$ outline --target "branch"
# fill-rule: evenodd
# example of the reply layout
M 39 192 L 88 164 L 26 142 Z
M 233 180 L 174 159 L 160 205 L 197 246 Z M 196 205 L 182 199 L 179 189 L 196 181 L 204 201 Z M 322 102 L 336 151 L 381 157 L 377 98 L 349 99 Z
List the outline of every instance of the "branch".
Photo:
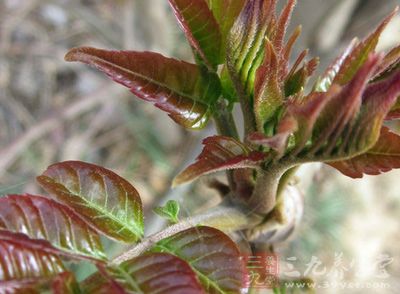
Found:
M 111 261 L 111 265 L 118 265 L 125 261 L 129 260 L 138 256 L 148 250 L 161 240 L 198 225 L 206 225 L 228 232 L 236 231 L 251 227 L 262 220 L 255 217 L 254 218 L 247 213 L 243 212 L 238 209 L 223 203 L 209 210 L 203 214 L 200 214 L 196 216 L 187 218 L 174 225 L 170 226 L 163 230 L 144 239 L 138 244 L 122 254 L 116 257 Z

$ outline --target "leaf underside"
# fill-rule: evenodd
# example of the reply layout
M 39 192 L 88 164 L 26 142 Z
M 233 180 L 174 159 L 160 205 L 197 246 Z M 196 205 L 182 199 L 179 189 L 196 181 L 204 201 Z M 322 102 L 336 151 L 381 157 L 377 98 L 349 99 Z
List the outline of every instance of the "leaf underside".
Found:
M 98 260 L 105 260 L 106 258 L 100 240 L 98 233 L 84 222 L 80 217 L 69 208 L 53 200 L 39 196 L 27 195 L 11 195 L 0 198 L 0 229 L 16 233 L 24 233 L 32 239 L 39 239 L 46 240 L 52 244 L 52 246 L 65 251 L 72 256 L 77 257 Z
M 188 262 L 205 289 L 206 293 L 228 293 L 232 294 L 241 292 L 245 285 L 246 270 L 240 257 L 240 253 L 234 242 L 230 238 L 220 231 L 212 227 L 199 226 L 181 232 L 171 237 L 165 239 L 157 243 L 151 250 L 153 252 L 160 252 L 173 254 Z
M 67 161 L 52 165 L 40 176 L 37 179 L 40 185 L 59 201 L 70 207 L 86 220 L 85 221 L 109 237 L 124 242 L 134 242 L 143 236 L 143 214 L 141 200 L 137 191 L 130 183 L 113 172 L 97 165 L 75 161 Z
M 125 86 L 138 97 L 152 103 L 157 107 L 166 112 L 177 123 L 189 129 L 199 129 L 205 126 L 213 110 L 213 106 L 219 97 L 221 90 L 218 78 L 215 74 L 199 69 L 196 65 L 163 56 L 157 53 L 149 52 L 121 51 L 111 51 L 87 47 L 71 49 L 64 58 L 68 61 L 79 61 L 95 67 L 117 82 Z

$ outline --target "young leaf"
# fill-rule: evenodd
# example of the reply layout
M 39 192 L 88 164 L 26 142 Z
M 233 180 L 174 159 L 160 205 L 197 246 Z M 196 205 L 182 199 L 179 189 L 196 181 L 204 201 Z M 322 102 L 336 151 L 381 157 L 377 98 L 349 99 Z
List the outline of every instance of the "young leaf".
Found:
M 380 36 L 388 24 L 398 11 L 398 7 L 390 14 L 390 15 L 386 17 L 374 32 L 367 38 L 362 42 L 358 43 L 349 54 L 343 62 L 343 63 L 334 79 L 334 83 L 341 85 L 347 84 L 354 77 L 357 72 L 367 60 L 370 54 L 374 52 L 379 40 Z
M 206 293 L 228 293 L 232 294 L 236 293 L 240 293 L 245 286 L 246 269 L 240 257 L 240 253 L 234 242 L 230 238 L 220 231 L 210 227 L 200 226 L 183 231 L 171 237 L 164 239 L 156 244 L 151 250 L 153 252 L 161 252 L 173 254 L 183 259 L 190 265 L 205 289 Z
M 33 291 L 49 281 L 58 274 L 65 271 L 63 264 L 58 256 L 48 252 L 45 247 L 41 246 L 40 242 L 35 242 L 35 246 L 24 246 L 24 242 L 19 242 L 21 237 L 26 242 L 26 236 L 19 234 L 13 234 L 8 232 L 0 231 L 0 293 L 12 293 L 25 290 L 25 293 L 29 293 L 29 291 Z
M 400 168 L 400 136 L 392 132 L 384 126 L 381 131 L 380 136 L 374 147 L 370 149 L 365 153 L 345 161 L 333 162 L 328 164 L 337 169 L 343 174 L 352 178 L 362 178 L 364 174 L 371 175 L 377 175 L 391 170 L 395 168 Z
M 182 294 L 200 294 L 204 293 L 201 286 L 198 281 L 195 274 L 188 263 L 170 254 L 158 253 L 148 253 L 123 263 L 119 266 L 114 268 L 101 268 L 101 274 L 96 274 L 83 282 L 83 290 L 87 293 L 109 294 L 110 293 L 139 293 L 154 294 L 159 293 Z
M 314 91 L 319 92 L 327 92 L 332 84 L 336 76 L 343 65 L 343 64 L 354 49 L 358 41 L 354 39 L 342 54 L 336 59 L 334 61 L 327 69 L 322 76 L 319 77 L 315 85 L 314 86 Z
M 143 216 L 141 200 L 137 191 L 130 183 L 111 171 L 99 166 L 83 162 L 73 161 L 67 161 L 52 165 L 40 176 L 37 179 L 40 185 L 59 201 L 70 207 L 98 230 L 102 232 L 109 237 L 124 242 L 134 242 L 143 236 Z
M 213 136 L 205 139 L 202 143 L 206 146 L 198 157 L 196 162 L 188 167 L 178 175 L 175 178 L 173 182 L 173 186 L 179 185 L 186 182 L 191 181 L 202 175 L 223 170 L 243 168 L 256 168 L 261 163 L 265 156 L 262 152 L 254 151 L 242 143 L 230 137 L 220 136 Z
M 106 259 L 100 240 L 99 236 L 96 231 L 89 226 L 73 211 L 69 208 L 53 200 L 39 196 L 27 195 L 11 195 L 0 198 L 0 229 L 12 232 L 26 234 L 32 239 L 41 239 L 49 241 L 55 247 L 61 250 L 67 251 L 70 255 L 82 258 L 93 259 L 98 261 Z
M 223 48 L 225 48 L 225 43 L 228 35 L 232 27 L 234 22 L 244 6 L 245 0 L 207 0 L 209 8 L 213 13 L 219 25 L 222 36 Z
M 252 92 L 256 70 L 262 62 L 264 53 L 264 42 L 267 31 L 269 19 L 267 13 L 271 13 L 276 7 L 274 1 L 248 0 L 233 26 L 228 37 L 227 52 L 227 65 L 237 91 L 241 95 L 251 96 Z
M 196 65 L 163 56 L 159 54 L 150 52 L 120 51 L 110 51 L 87 47 L 71 49 L 64 58 L 68 61 L 79 61 L 90 65 L 102 71 L 113 80 L 129 88 L 131 92 L 140 98 L 150 102 L 167 113 L 177 123 L 189 129 L 199 129 L 205 126 L 212 112 L 214 104 L 221 94 L 221 87 L 217 75 L 201 70 Z
M 154 212 L 160 216 L 165 218 L 172 223 L 176 223 L 179 221 L 178 217 L 180 208 L 179 203 L 173 200 L 169 200 L 166 204 L 165 206 L 158 207 L 154 208 Z
M 186 35 L 189 42 L 195 50 L 196 52 L 211 69 L 223 62 L 221 52 L 221 35 L 220 28 L 214 16 L 208 7 L 205 0 L 168 0 L 173 9 L 177 19 Z
M 265 122 L 269 121 L 275 114 L 278 109 L 283 103 L 285 98 L 283 90 L 281 86 L 279 74 L 279 65 L 280 61 L 271 41 L 267 39 L 265 42 L 265 55 L 263 63 L 257 70 L 256 75 L 255 88 L 254 109 L 258 130 L 263 131 Z

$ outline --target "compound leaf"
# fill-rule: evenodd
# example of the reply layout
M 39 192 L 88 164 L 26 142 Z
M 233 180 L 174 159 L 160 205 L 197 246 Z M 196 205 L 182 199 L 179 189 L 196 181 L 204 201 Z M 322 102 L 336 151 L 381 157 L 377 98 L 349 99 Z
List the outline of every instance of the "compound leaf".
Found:
M 152 294 L 160 293 L 183 294 L 200 294 L 204 293 L 200 284 L 197 279 L 196 275 L 187 262 L 171 254 L 157 253 L 147 253 L 131 260 L 127 261 L 116 267 L 110 268 L 100 267 L 101 274 L 96 274 L 87 279 L 83 284 L 83 288 L 86 293 L 96 293 L 100 294 L 117 293 L 141 293 Z
M 132 242 L 136 241 L 143 236 L 143 215 L 141 199 L 137 191 L 130 183 L 111 171 L 97 165 L 76 161 L 67 161 L 52 165 L 40 176 L 37 179 L 40 185 L 59 201 L 70 207 L 98 230 L 110 237 L 119 241 L 128 242 Z
M 203 150 L 196 160 L 196 162 L 188 167 L 178 175 L 175 178 L 173 182 L 174 186 L 193 180 L 200 176 L 210 173 L 228 169 L 249 168 L 257 168 L 264 158 L 264 154 L 261 152 L 255 151 L 231 137 L 219 136 L 213 136 L 204 139 L 203 144 L 205 145 Z
M 191 228 L 159 242 L 150 250 L 153 252 L 160 252 L 173 254 L 189 263 L 195 273 L 205 289 L 206 293 L 218 293 L 222 294 L 227 293 L 233 294 L 238 293 L 245 287 L 246 278 L 246 272 L 244 264 L 240 257 L 240 253 L 234 242 L 226 235 L 220 231 L 214 228 L 203 226 Z
M 54 247 L 67 252 L 72 256 L 96 260 L 97 261 L 106 259 L 100 240 L 98 233 L 84 222 L 72 209 L 51 199 L 32 195 L 10 195 L 0 198 L 0 229 L 12 232 L 25 234 L 32 239 L 40 239 L 49 241 Z
M 157 107 L 166 112 L 177 123 L 189 129 L 196 129 L 203 128 L 211 115 L 215 101 L 219 98 L 221 91 L 220 83 L 216 74 L 210 73 L 192 64 L 163 56 L 157 53 L 149 52 L 121 51 L 111 51 L 87 47 L 71 49 L 64 58 L 68 61 L 79 61 L 90 65 L 100 70 L 115 81 L 125 86 L 138 97 L 152 103 Z

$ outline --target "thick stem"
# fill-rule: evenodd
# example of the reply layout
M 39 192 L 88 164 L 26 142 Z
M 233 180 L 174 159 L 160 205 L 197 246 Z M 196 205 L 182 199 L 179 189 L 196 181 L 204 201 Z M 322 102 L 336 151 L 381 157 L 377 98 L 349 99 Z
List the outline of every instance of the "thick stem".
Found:
M 263 170 L 258 174 L 255 186 L 251 197 L 248 203 L 250 208 L 256 213 L 265 215 L 272 211 L 275 206 L 277 197 L 280 180 L 284 173 L 286 172 L 287 168 L 282 167 L 277 167 L 266 170 Z
M 170 226 L 165 229 L 142 240 L 141 242 L 122 254 L 113 259 L 110 263 L 112 265 L 118 265 L 123 262 L 138 256 L 148 250 L 161 240 L 200 224 L 214 227 L 226 232 L 241 230 L 254 226 L 262 220 L 258 218 L 253 218 L 244 212 L 227 204 L 223 203 L 222 204 L 209 210 L 205 213 L 185 219 L 174 225 Z
M 239 135 L 238 134 L 236 125 L 233 116 L 231 112 L 227 107 L 225 102 L 221 98 L 217 105 L 217 110 L 214 115 L 214 118 L 217 130 L 220 135 L 222 135 L 235 138 L 235 139 L 239 139 Z
M 235 139 L 239 140 L 239 136 L 238 134 L 236 125 L 232 114 L 230 110 L 228 109 L 224 100 L 220 99 L 217 104 L 217 110 L 214 115 L 214 119 L 218 133 L 221 135 L 235 138 Z M 231 190 L 234 190 L 235 186 L 233 175 L 233 171 L 227 171 L 226 173 L 229 184 Z

